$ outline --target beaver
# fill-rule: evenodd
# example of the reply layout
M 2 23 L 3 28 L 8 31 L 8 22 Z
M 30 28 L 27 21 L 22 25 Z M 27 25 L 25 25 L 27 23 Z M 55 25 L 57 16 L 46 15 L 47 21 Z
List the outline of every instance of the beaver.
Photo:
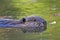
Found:
M 22 27 L 22 29 L 21 29 L 24 33 L 29 32 L 42 32 L 46 30 L 47 26 L 47 22 L 45 20 L 38 16 L 29 16 L 31 17 L 26 17 L 21 19 L 21 23 L 26 25 L 26 27 Z

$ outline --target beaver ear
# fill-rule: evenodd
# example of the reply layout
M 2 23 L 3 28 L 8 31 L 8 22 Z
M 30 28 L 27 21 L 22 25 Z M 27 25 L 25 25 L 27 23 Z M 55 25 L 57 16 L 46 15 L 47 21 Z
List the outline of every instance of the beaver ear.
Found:
M 24 22 L 26 22 L 26 19 L 24 18 L 21 20 Z

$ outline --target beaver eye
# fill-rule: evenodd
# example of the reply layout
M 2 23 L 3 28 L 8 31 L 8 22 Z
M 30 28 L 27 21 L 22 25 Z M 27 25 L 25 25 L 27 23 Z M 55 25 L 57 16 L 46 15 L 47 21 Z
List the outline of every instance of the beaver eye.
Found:
M 23 22 L 26 22 L 26 20 L 27 19 L 23 18 Z

